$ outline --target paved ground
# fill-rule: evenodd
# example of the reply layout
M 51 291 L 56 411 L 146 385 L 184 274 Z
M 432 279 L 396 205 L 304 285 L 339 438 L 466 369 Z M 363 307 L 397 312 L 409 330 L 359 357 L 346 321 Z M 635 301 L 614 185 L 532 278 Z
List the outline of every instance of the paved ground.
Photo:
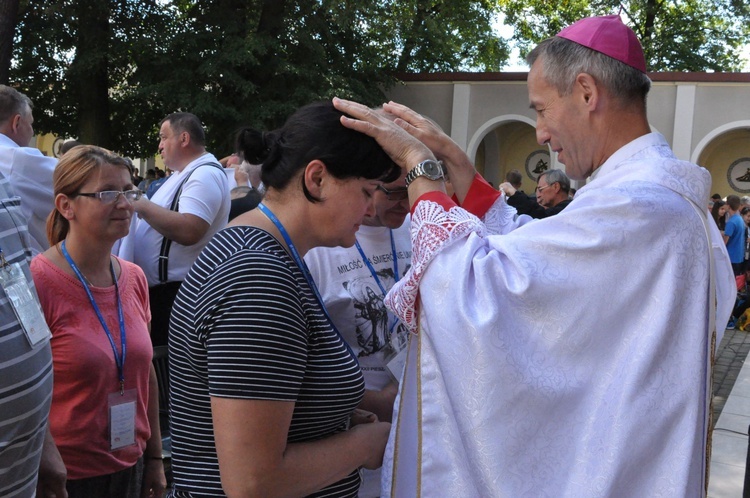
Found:
M 714 371 L 714 383 L 713 390 L 714 414 L 713 421 L 715 425 L 730 393 L 740 371 L 750 350 L 750 333 L 739 330 L 726 330 L 718 349 Z

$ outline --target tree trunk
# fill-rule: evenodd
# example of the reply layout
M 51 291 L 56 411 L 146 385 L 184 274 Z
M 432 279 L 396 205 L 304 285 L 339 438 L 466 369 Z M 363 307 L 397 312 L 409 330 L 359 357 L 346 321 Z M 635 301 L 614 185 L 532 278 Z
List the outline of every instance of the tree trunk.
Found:
M 71 66 L 71 77 L 78 99 L 78 118 L 79 140 L 85 143 L 110 148 L 112 143 L 109 110 L 109 87 L 108 68 L 110 31 L 109 26 L 110 9 L 108 0 L 79 0 L 76 4 L 76 12 L 78 19 L 78 39 L 75 58 Z
M 19 0 L 0 0 L 0 84 L 8 84 L 12 56 L 13 42 L 19 6 Z

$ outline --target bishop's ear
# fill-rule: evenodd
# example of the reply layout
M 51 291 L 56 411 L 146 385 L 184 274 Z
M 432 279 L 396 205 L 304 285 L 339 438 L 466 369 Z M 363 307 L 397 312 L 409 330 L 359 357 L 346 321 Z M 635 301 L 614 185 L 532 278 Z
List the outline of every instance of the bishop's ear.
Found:
M 599 88 L 595 79 L 589 73 L 581 73 L 576 76 L 574 87 L 574 93 L 578 95 L 585 105 L 591 109 L 597 108 L 599 94 Z

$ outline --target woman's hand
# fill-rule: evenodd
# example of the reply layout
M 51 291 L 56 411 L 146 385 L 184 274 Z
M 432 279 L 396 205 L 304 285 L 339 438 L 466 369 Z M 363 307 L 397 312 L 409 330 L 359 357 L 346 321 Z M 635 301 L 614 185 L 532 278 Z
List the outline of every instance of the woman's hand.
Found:
M 160 498 L 164 496 L 167 484 L 164 469 L 163 460 L 158 458 L 150 458 L 144 457 L 144 469 L 142 491 L 142 498 Z
M 383 458 L 391 427 L 391 424 L 386 422 L 375 422 L 367 424 L 362 424 L 352 427 L 350 431 L 355 432 L 360 431 L 366 448 L 368 457 L 361 467 L 368 469 L 376 469 L 382 467 Z
M 376 414 L 372 412 L 358 408 L 356 408 L 353 412 L 350 418 L 350 428 L 358 425 L 378 422 L 378 418 Z

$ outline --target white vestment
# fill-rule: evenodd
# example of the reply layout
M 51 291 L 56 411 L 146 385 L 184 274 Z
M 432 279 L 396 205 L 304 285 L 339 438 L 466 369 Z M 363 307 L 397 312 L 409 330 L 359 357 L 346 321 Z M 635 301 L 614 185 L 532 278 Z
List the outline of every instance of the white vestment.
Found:
M 711 250 L 702 218 L 711 185 L 707 170 L 676 159 L 663 137 L 650 133 L 621 148 L 597 170 L 595 177 L 560 215 L 520 225 L 502 197 L 479 219 L 441 195 L 428 195 L 416 204 L 412 219 L 413 267 L 388 295 L 387 303 L 417 335 L 413 335 L 383 469 L 383 496 L 404 497 L 688 497 L 704 495 L 712 350 L 709 313 L 723 331 L 735 300 L 734 280 L 724 244 L 714 223 L 710 223 Z M 714 259 L 717 307 L 709 302 L 710 253 Z

